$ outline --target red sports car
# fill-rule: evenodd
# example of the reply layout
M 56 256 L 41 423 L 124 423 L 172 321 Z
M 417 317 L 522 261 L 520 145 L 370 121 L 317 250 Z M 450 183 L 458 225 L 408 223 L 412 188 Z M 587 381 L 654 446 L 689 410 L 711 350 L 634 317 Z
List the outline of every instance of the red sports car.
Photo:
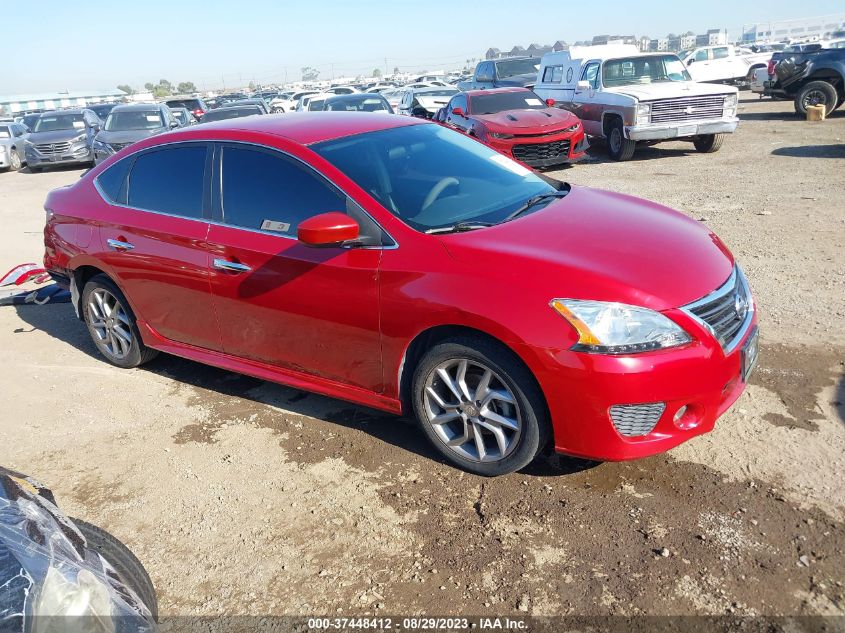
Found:
M 588 144 L 580 119 L 569 111 L 552 107 L 553 101 L 545 102 L 532 91 L 524 88 L 499 88 L 499 89 L 467 91 L 454 96 L 438 116 L 439 122 L 477 138 L 489 146 L 531 167 L 544 168 L 577 161 L 584 157 Z
M 182 129 L 138 142 L 108 158 L 69 186 L 52 191 L 46 200 L 45 267 L 70 289 L 76 310 L 104 358 L 119 367 L 139 366 L 160 351 L 391 412 L 413 414 L 437 450 L 452 463 L 482 475 L 495 475 L 523 468 L 549 442 L 559 452 L 602 460 L 637 458 L 658 453 L 709 430 L 743 390 L 756 359 L 756 314 L 748 284 L 725 245 L 701 224 L 669 208 L 625 195 L 569 185 L 539 174 L 467 136 L 429 122 L 394 115 L 321 112 L 230 120 Z

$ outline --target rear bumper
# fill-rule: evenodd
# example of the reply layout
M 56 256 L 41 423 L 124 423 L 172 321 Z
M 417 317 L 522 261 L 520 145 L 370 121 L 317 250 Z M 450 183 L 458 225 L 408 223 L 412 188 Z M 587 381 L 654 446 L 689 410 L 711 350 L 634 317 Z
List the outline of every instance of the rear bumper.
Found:
M 644 126 L 625 126 L 625 133 L 628 138 L 635 141 L 646 140 L 665 140 L 677 138 L 685 138 L 697 136 L 724 133 L 732 133 L 736 130 L 739 119 L 734 117 L 729 119 L 724 119 L 704 121 L 682 122 L 669 124 L 652 124 Z
M 541 367 L 535 367 L 534 372 L 545 395 L 553 425 L 554 447 L 557 452 L 594 460 L 613 461 L 641 458 L 664 452 L 694 437 L 712 431 L 716 421 L 740 396 L 746 386 L 741 377 L 742 349 L 756 328 L 756 314 L 741 342 L 732 352 L 725 354 L 716 340 L 691 320 L 681 323 L 685 329 L 698 339 L 685 347 L 657 352 L 625 356 L 613 356 L 581 353 L 568 350 L 551 350 L 539 360 Z M 640 404 L 664 403 L 665 407 L 651 432 L 641 436 L 627 437 L 618 432 L 610 417 L 610 408 L 615 405 Z M 683 406 L 688 408 L 676 424 L 674 417 Z M 684 315 L 672 315 L 680 324 Z

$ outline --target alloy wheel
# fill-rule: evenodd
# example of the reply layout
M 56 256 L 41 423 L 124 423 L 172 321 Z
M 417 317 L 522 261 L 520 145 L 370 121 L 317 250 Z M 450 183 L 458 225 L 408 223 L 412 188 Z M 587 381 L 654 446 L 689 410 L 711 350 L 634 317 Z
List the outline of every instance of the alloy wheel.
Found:
M 17 151 L 12 151 L 10 156 L 10 160 L 11 168 L 16 171 L 20 169 L 22 164 L 20 156 Z
M 803 105 L 805 109 L 809 106 L 823 105 L 827 106 L 827 97 L 822 90 L 815 89 L 807 92 L 804 96 L 803 101 Z
M 117 298 L 107 290 L 103 288 L 97 288 L 90 293 L 88 304 L 88 319 L 96 342 L 103 352 L 117 360 L 122 360 L 129 354 L 133 343 L 133 336 L 129 317 L 125 309 Z
M 514 393 L 496 372 L 479 361 L 462 358 L 446 360 L 432 370 L 426 380 L 423 397 L 426 420 L 437 436 L 448 448 L 464 458 L 474 462 L 494 462 L 504 459 L 516 448 L 522 429 L 522 415 Z

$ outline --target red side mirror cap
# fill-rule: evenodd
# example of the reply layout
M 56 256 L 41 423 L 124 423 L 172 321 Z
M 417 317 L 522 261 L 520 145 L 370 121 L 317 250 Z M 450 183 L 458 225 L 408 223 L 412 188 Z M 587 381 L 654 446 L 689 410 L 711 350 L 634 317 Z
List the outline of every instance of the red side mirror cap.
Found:
M 325 246 L 338 245 L 344 242 L 357 239 L 359 235 L 359 226 L 357 222 L 346 214 L 338 212 L 329 212 L 314 216 L 303 221 L 298 225 L 297 234 L 298 240 L 307 246 Z
M 550 98 L 545 100 L 545 102 L 548 107 L 554 107 L 554 106 L 556 102 L 554 99 Z
M 460 107 L 457 107 L 452 109 L 452 114 L 456 116 L 461 116 L 461 117 L 465 116 L 464 110 Z

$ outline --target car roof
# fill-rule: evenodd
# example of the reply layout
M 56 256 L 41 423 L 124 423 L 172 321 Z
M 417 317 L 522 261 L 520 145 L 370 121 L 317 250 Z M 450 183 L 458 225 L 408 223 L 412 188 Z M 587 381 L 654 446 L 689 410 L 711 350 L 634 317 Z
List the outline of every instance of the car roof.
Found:
M 127 104 L 117 105 L 113 108 L 112 112 L 119 111 L 144 111 L 159 110 L 162 104 L 152 103 L 148 103 L 144 104 Z
M 294 114 L 267 115 L 240 119 L 232 119 L 195 126 L 198 130 L 184 131 L 184 135 L 201 135 L 206 131 L 220 131 L 251 132 L 278 136 L 305 145 L 358 134 L 402 127 L 411 125 L 426 124 L 422 120 L 390 114 L 374 113 L 370 116 L 362 117 L 359 113 L 349 112 L 303 112 Z
M 86 107 L 83 108 L 81 107 L 79 108 L 72 108 L 66 109 L 52 110 L 46 111 L 41 113 L 41 115 L 69 114 L 83 114 L 86 110 L 90 109 Z
M 326 102 L 334 102 L 348 100 L 355 100 L 379 98 L 385 98 L 379 93 L 374 93 L 364 92 L 362 93 L 356 93 L 335 95 L 333 94 L 326 98 Z

